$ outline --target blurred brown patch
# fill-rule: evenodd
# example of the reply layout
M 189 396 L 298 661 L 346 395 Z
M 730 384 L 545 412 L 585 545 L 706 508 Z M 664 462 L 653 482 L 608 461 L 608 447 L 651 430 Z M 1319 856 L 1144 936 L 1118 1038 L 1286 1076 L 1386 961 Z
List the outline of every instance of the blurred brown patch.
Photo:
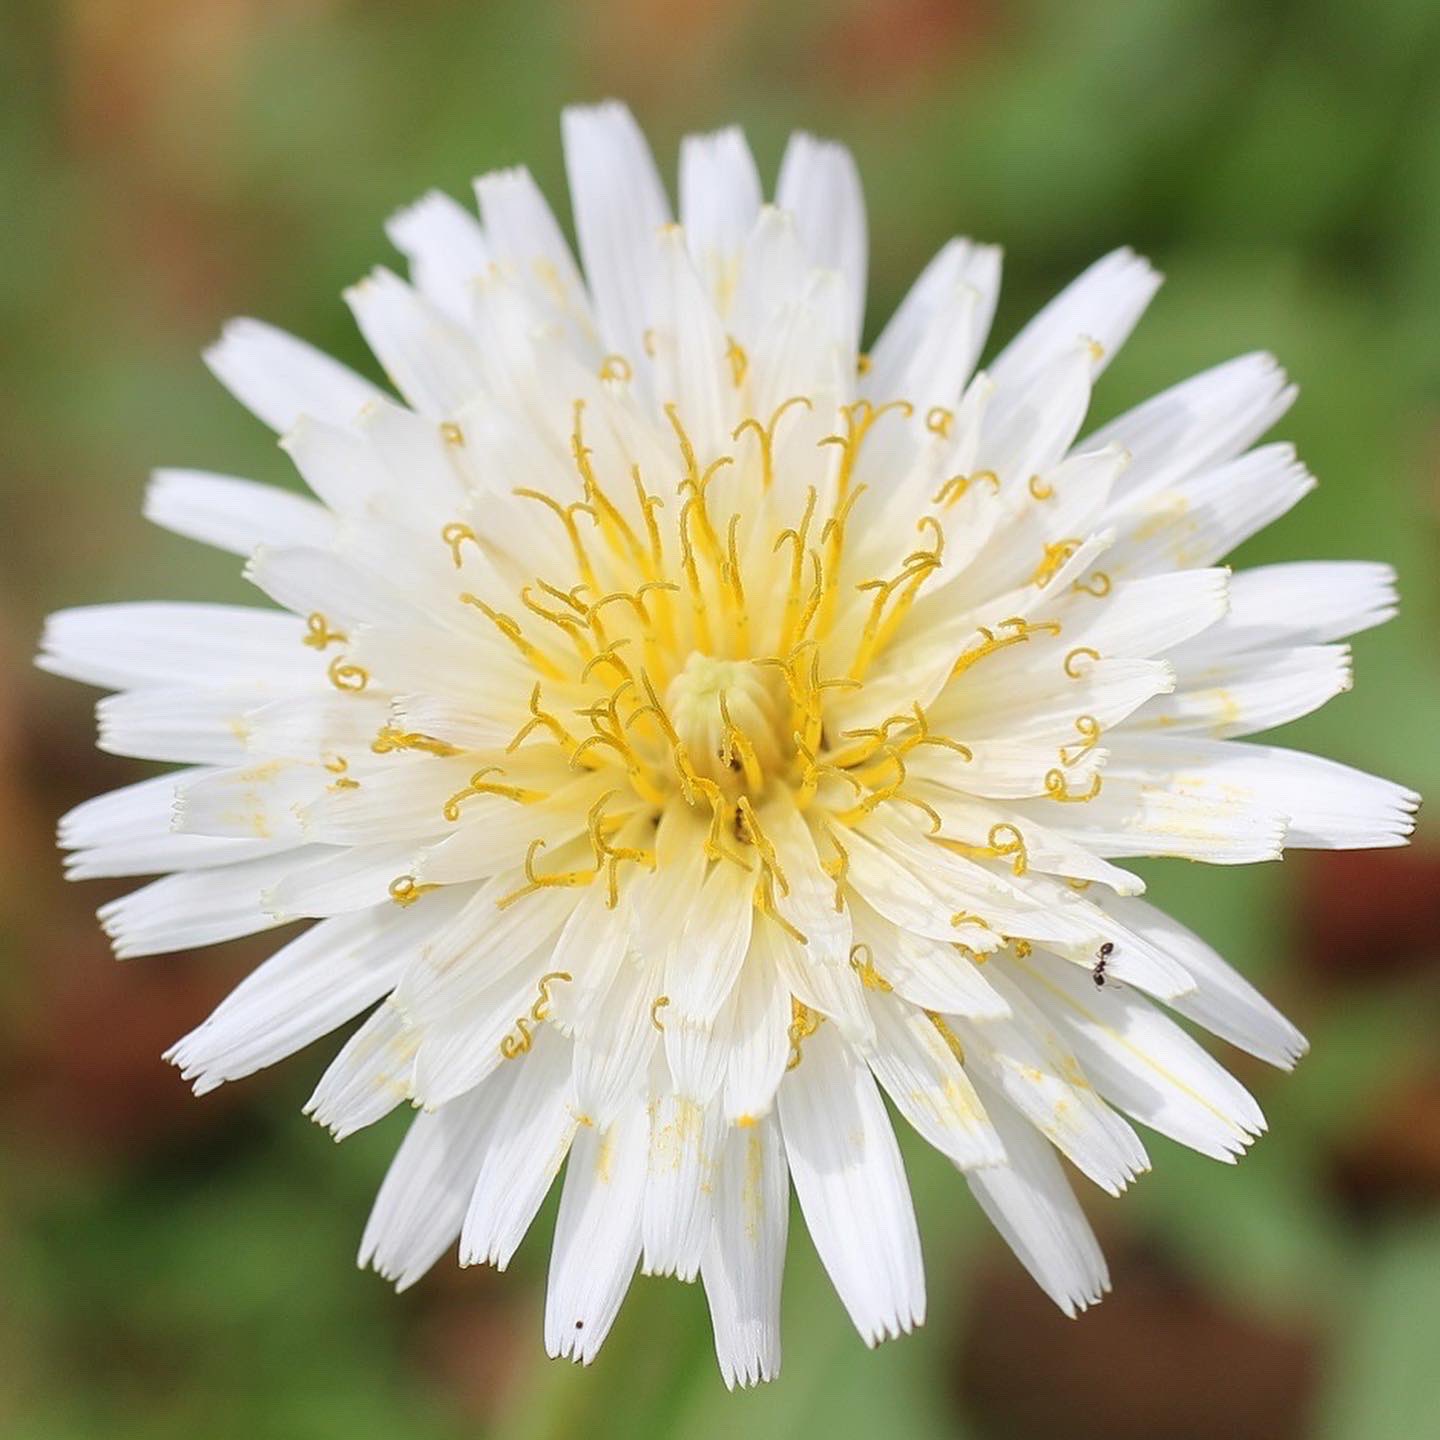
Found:
M 87 1160 L 127 1158 L 214 1124 L 217 1112 L 241 1101 L 240 1092 L 228 1085 L 199 1103 L 174 1069 L 160 1058 L 166 1049 L 208 1014 L 235 982 L 268 952 L 257 943 L 243 959 L 232 946 L 222 967 L 189 953 L 117 964 L 94 924 L 89 931 L 69 924 L 55 927 L 52 943 L 26 957 L 43 977 L 26 1023 L 14 1039 L 0 1079 L 10 1130 L 53 1152 L 67 1152 Z
M 1332 1161 L 1331 1176 L 1335 1191 L 1354 1218 L 1368 1226 L 1397 1212 L 1413 1211 L 1440 1205 L 1440 1068 L 1433 1068 L 1422 1074 L 1407 1076 L 1391 1087 L 1368 1112 L 1365 1130 L 1342 1144 Z
M 110 300 L 103 277 L 121 274 L 138 313 L 152 313 L 155 303 L 175 321 L 225 310 L 223 298 L 253 266 L 266 237 L 246 211 L 242 187 L 225 172 L 234 159 L 238 99 L 253 45 L 284 14 L 337 9 L 337 0 L 290 0 L 282 7 L 265 0 L 92 0 L 63 6 L 59 85 L 60 126 L 67 157 L 89 180 L 85 283 L 98 282 L 102 300 Z
M 513 1404 L 513 1382 L 526 1371 L 522 1361 L 539 1341 L 543 1325 L 529 1298 L 487 1265 L 459 1269 L 453 1252 L 447 1253 L 413 1293 L 421 1316 L 406 1329 L 419 1368 L 431 1375 L 466 1421 L 484 1426 L 494 1422 Z
M 589 34 L 579 49 L 592 63 L 597 89 L 590 95 L 576 98 L 600 99 L 613 94 L 638 107 L 685 102 L 692 114 L 697 98 L 714 87 L 722 68 L 716 61 L 743 35 L 758 7 L 755 0 L 693 0 L 679 5 L 670 0 L 613 0 L 607 5 L 579 9 L 575 17 Z
M 953 75 L 957 60 L 984 43 L 999 17 L 989 0 L 890 0 L 886 3 L 851 5 L 840 21 L 823 33 L 822 50 L 824 67 L 848 90 L 869 95 L 910 96 L 913 87 L 941 74 Z
M 1318 1370 L 1315 1339 L 1300 1328 L 1282 1329 L 1229 1309 L 1203 1293 L 1157 1257 L 1130 1249 L 1111 1256 L 1116 1291 L 1074 1322 L 1061 1315 L 1015 1263 L 1000 1259 L 967 1281 L 973 1297 L 955 1370 L 955 1388 L 967 1412 L 985 1421 L 988 1433 L 1019 1440 L 1185 1440 L 1298 1440 L 1308 1433 L 1307 1413 Z
M 1427 973 L 1440 976 L 1440 852 L 1416 846 L 1402 849 L 1343 852 L 1315 852 L 1304 857 L 1301 867 L 1298 950 L 1300 964 L 1310 973 L 1340 983 L 1369 983 L 1378 978 L 1391 979 Z

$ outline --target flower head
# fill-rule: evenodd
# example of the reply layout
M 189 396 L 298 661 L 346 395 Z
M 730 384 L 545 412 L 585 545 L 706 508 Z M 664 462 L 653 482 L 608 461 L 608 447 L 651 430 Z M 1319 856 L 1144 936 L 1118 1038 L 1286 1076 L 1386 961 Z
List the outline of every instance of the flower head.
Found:
M 1079 441 L 1092 386 L 1155 292 L 1159 276 L 1127 250 L 1089 268 L 977 374 L 999 286 L 999 251 L 958 239 L 939 251 L 867 355 L 859 353 L 867 239 L 858 176 L 843 148 L 796 136 L 769 206 L 737 130 L 685 142 L 678 225 L 630 114 L 609 104 L 565 114 L 566 155 L 584 276 L 526 171 L 497 172 L 477 182 L 481 218 L 434 194 L 390 222 L 411 281 L 380 269 L 346 297 L 401 401 L 268 325 L 235 322 L 207 357 L 222 382 L 274 429 L 315 498 L 211 474 L 161 471 L 146 506 L 159 524 L 247 557 L 246 576 L 281 608 L 108 605 L 54 616 L 41 664 L 117 692 L 99 705 L 102 747 L 186 767 L 81 805 L 61 822 L 74 876 L 165 874 L 100 912 L 121 957 L 187 948 L 312 918 L 169 1055 L 201 1092 L 270 1064 L 369 1009 L 320 1081 L 308 1109 L 340 1138 L 408 1102 L 419 1111 L 379 1193 L 360 1259 L 409 1285 L 460 1236 L 460 1260 L 507 1264 L 562 1164 L 566 1168 L 548 1287 L 546 1348 L 587 1362 L 601 1345 L 635 1269 L 704 1280 L 726 1382 L 766 1379 L 779 1369 L 778 1307 L 791 1187 L 842 1302 L 871 1344 L 924 1319 L 925 1283 L 906 1178 L 883 1098 L 955 1165 L 1023 1263 L 1067 1313 L 1107 1290 L 1106 1267 L 1055 1155 L 1115 1193 L 1149 1164 L 1131 1120 L 1230 1161 L 1265 1127 L 1259 1108 L 1171 1013 L 1282 1067 L 1304 1052 L 1304 1038 L 1201 940 L 1144 902 L 1129 857 L 1158 854 L 1226 864 L 1275 859 L 1284 847 L 1395 845 L 1409 831 L 1413 795 L 1330 761 L 1242 739 L 1311 710 L 1351 683 L 1345 637 L 1393 614 L 1392 575 L 1377 564 L 1286 564 L 1233 575 L 1218 562 L 1312 485 L 1286 445 L 1252 447 L 1294 396 L 1269 356 L 1245 356 L 1184 383 Z

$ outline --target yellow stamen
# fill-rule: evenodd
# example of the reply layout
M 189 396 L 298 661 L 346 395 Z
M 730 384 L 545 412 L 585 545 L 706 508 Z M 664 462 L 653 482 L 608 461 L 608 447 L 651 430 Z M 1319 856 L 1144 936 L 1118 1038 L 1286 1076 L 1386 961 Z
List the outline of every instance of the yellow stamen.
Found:
M 1066 654 L 1063 664 L 1064 673 L 1070 678 L 1077 680 L 1083 678 L 1087 672 L 1077 669 L 1075 663 L 1082 657 L 1087 657 L 1097 662 L 1102 658 L 1098 651 L 1088 646 L 1082 646 L 1074 649 Z
M 425 894 L 440 888 L 438 884 L 418 884 L 413 875 L 402 875 L 391 882 L 388 888 L 388 892 L 393 902 L 402 907 L 407 908 L 415 903 Z
M 302 638 L 302 643 L 308 647 L 323 651 L 331 643 L 347 643 L 348 637 L 345 633 L 330 629 L 326 617 L 320 612 L 313 612 L 307 617 L 306 626 L 307 632 Z
M 791 1053 L 786 1065 L 787 1070 L 794 1070 L 801 1062 L 803 1041 L 818 1030 L 823 1017 L 792 995 L 792 1022 L 787 1031 L 791 1046 Z
M 567 678 L 564 672 L 547 656 L 525 637 L 518 623 L 510 616 L 498 611 L 470 592 L 463 592 L 459 597 L 460 601 L 481 611 L 515 647 L 523 657 L 545 676 L 563 682 Z
M 1053 769 L 1047 772 L 1044 781 L 1046 794 L 1053 800 L 1064 803 L 1086 803 L 1097 797 L 1102 789 L 1102 776 L 1097 772 L 1092 775 L 1090 788 L 1084 794 L 1074 794 L 1069 791 L 1068 779 L 1060 769 Z
M 327 669 L 327 677 L 335 688 L 352 693 L 359 693 L 367 687 L 370 679 L 369 671 L 357 664 L 345 662 L 341 655 L 332 659 Z
M 747 372 L 749 363 L 747 353 L 733 337 L 727 336 L 726 358 L 730 361 L 733 384 L 737 390 L 742 386 Z
M 462 522 L 450 522 L 441 529 L 441 538 L 450 550 L 455 569 L 462 569 L 463 561 L 461 550 L 464 543 L 468 541 L 479 547 L 479 540 L 471 526 Z
M 1012 633 L 998 637 L 995 632 L 985 627 L 976 627 L 984 642 L 979 646 L 965 652 L 956 661 L 949 678 L 953 680 L 984 658 L 1008 647 L 1028 641 L 1037 634 L 1048 634 L 1057 636 L 1062 632 L 1059 622 L 1030 622 L 1022 618 L 1016 617 L 999 622 L 1002 628 L 1008 628 Z
M 1113 585 L 1110 577 L 1106 572 L 1095 571 L 1086 579 L 1074 581 L 1073 589 L 1078 592 L 1087 594 L 1097 598 L 1105 598 L 1111 591 Z
M 419 751 L 441 757 L 452 757 L 461 753 L 459 748 L 444 741 L 418 732 L 405 732 L 395 727 L 387 725 L 380 730 L 370 748 L 373 753 L 382 755 L 404 750 Z
M 546 792 L 495 783 L 487 781 L 485 777 L 491 774 L 504 774 L 502 767 L 491 765 L 476 771 L 465 788 L 449 798 L 442 807 L 442 817 L 451 824 L 459 821 L 461 804 L 470 797 L 489 794 L 508 799 L 520 804 L 534 804 L 548 797 Z
M 1065 564 L 1081 546 L 1082 542 L 1077 537 L 1049 543 L 1044 546 L 1044 556 L 1031 578 L 1031 583 L 1043 588 Z
M 537 872 L 534 867 L 535 855 L 548 844 L 545 840 L 538 838 L 530 842 L 524 862 L 524 870 L 528 883 L 498 900 L 495 907 L 502 911 L 522 898 L 543 888 L 577 888 L 586 886 L 593 882 L 599 872 L 598 866 L 592 869 L 567 871 L 544 874 Z
M 779 420 L 792 406 L 801 405 L 808 410 L 814 409 L 811 400 L 802 394 L 788 398 L 777 407 L 767 423 L 763 425 L 755 417 L 746 417 L 733 430 L 732 439 L 737 441 L 746 430 L 753 430 L 756 434 L 761 453 L 762 469 L 762 489 L 768 492 L 773 482 L 773 454 L 774 440 Z
M 1101 732 L 1101 727 L 1093 715 L 1080 715 L 1075 720 L 1074 725 L 1081 738 L 1079 742 L 1060 746 L 1058 752 L 1062 765 L 1069 767 L 1075 764 L 1098 743 Z
M 856 971 L 866 989 L 887 993 L 893 992 L 893 986 L 881 976 L 875 968 L 872 953 L 869 946 L 864 944 L 852 945 L 849 957 L 850 964 Z

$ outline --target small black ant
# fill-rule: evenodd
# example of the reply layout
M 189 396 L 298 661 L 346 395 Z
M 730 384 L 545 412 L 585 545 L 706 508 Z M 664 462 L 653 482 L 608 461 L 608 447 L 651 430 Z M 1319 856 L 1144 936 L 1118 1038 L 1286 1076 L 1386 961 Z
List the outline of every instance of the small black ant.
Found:
M 1092 978 L 1097 988 L 1103 988 L 1107 982 L 1107 966 L 1115 948 L 1112 942 L 1106 941 L 1099 948 L 1096 961 L 1092 969 Z

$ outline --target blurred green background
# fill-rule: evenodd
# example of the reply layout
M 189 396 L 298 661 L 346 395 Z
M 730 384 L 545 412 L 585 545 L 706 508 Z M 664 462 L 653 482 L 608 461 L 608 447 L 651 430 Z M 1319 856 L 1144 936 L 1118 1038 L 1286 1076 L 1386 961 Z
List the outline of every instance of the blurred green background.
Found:
M 42 615 L 54 606 L 126 597 L 248 598 L 235 564 L 145 527 L 138 509 L 147 468 L 174 463 L 290 481 L 272 439 L 211 381 L 197 354 L 231 313 L 256 313 L 367 366 L 337 293 L 387 252 L 381 220 L 431 184 L 464 196 L 474 172 L 524 160 L 560 198 L 559 106 L 614 93 L 633 103 L 669 175 L 682 132 L 742 120 L 768 175 L 794 125 L 844 138 L 859 154 L 872 214 L 871 334 L 924 259 L 955 231 L 1007 245 L 1002 334 L 1098 253 L 1128 241 L 1153 257 L 1170 281 L 1100 391 L 1106 414 L 1233 352 L 1273 348 L 1303 386 L 1284 428 L 1322 481 L 1320 490 L 1241 558 L 1381 557 L 1400 567 L 1405 615 L 1357 645 L 1358 686 L 1290 737 L 1430 792 L 1440 782 L 1436 463 L 1440 445 L 1440 12 L 1432 0 L 1285 3 L 860 0 L 616 0 L 600 5 L 432 0 L 10 0 L 0 8 L 0 187 L 5 197 L 0 605 L 0 797 L 5 823 L 0 1029 L 0 1433 L 17 1440 L 448 1437 L 812 1434 L 1147 1440 L 1415 1440 L 1440 1428 L 1440 849 L 1431 823 L 1410 852 L 1292 858 L 1247 872 L 1152 866 L 1153 892 L 1259 979 L 1311 1035 L 1315 1053 L 1289 1078 L 1229 1055 L 1265 1105 L 1273 1130 L 1236 1172 L 1154 1140 L 1155 1171 L 1119 1203 L 1085 1192 L 1114 1269 L 1115 1295 L 1081 1321 L 1065 1322 L 1033 1288 L 939 1159 L 909 1146 L 933 1298 L 924 1332 L 869 1356 L 851 1331 L 797 1223 L 786 1284 L 784 1375 L 760 1394 L 727 1396 L 714 1369 L 700 1289 L 638 1280 L 599 1364 L 585 1373 L 544 1360 L 539 1330 L 550 1208 L 506 1277 L 444 1264 L 402 1298 L 352 1265 L 359 1231 L 405 1117 L 335 1148 L 298 1111 L 333 1045 L 198 1102 L 159 1058 L 275 940 L 116 966 L 91 915 L 120 885 L 64 886 L 51 842 L 55 816 L 84 796 L 138 779 L 145 767 L 94 753 L 90 694 L 27 668 Z

